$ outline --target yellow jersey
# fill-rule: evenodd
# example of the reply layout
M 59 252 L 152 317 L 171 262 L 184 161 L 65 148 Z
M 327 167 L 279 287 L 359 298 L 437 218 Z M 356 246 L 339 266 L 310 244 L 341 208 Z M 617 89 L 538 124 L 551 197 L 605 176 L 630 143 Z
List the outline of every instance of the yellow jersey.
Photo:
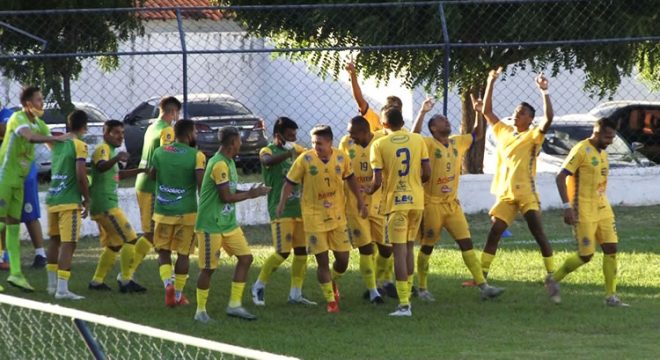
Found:
M 370 150 L 375 141 L 383 135 L 375 134 L 368 145 L 364 147 L 356 143 L 347 135 L 342 138 L 340 142 L 339 149 L 347 155 L 351 163 L 352 170 L 360 187 L 366 187 L 372 182 L 373 172 L 370 162 Z M 372 216 L 374 215 L 379 216 L 379 208 L 382 194 L 382 190 L 380 189 L 371 195 L 364 194 L 363 199 L 369 210 L 369 215 Z M 350 190 L 348 184 L 345 184 L 346 203 L 347 205 L 346 210 L 349 216 L 359 216 L 359 212 L 357 206 L 357 200 L 355 196 Z
M 382 171 L 383 181 L 383 194 L 380 209 L 381 214 L 386 215 L 396 211 L 424 209 L 424 191 L 421 178 L 422 168 L 422 162 L 429 161 L 428 151 L 422 135 L 399 130 L 394 132 L 375 141 L 371 148 L 370 160 L 373 171 Z
M 304 230 L 308 232 L 323 232 L 346 226 L 344 186 L 343 181 L 353 175 L 349 160 L 344 153 L 336 148 L 332 148 L 332 153 L 327 162 L 322 161 L 313 149 L 304 152 L 295 160 L 286 177 L 288 181 L 294 184 L 302 184 L 302 193 L 301 206 Z
M 497 141 L 498 164 L 491 189 L 495 195 L 502 199 L 516 199 L 523 196 L 533 195 L 536 191 L 535 183 L 536 169 L 536 158 L 540 152 L 541 146 L 544 140 L 544 135 L 539 128 L 533 128 L 523 132 L 518 133 L 514 127 L 505 124 L 500 121 L 493 126 L 493 131 Z
M 383 127 L 380 121 L 380 118 L 378 114 L 374 111 L 373 111 L 371 107 L 368 107 L 366 112 L 362 115 L 368 122 L 370 126 L 370 129 L 372 133 L 382 129 Z
M 573 147 L 562 166 L 562 171 L 566 172 L 571 176 L 568 176 L 566 181 L 569 200 L 577 213 L 578 220 L 582 222 L 595 221 L 614 217 L 614 215 L 606 194 L 609 166 L 608 157 L 606 151 L 600 150 L 593 146 L 589 140 L 585 139 Z
M 464 154 L 469 149 L 472 144 L 474 139 L 472 134 L 465 134 L 463 135 L 453 135 L 449 137 L 449 141 L 447 146 L 432 137 L 425 137 L 424 140 L 428 151 L 432 173 L 430 180 L 424 184 L 425 198 L 425 202 L 434 204 L 448 202 L 452 201 L 456 199 L 461 171 L 461 165 Z

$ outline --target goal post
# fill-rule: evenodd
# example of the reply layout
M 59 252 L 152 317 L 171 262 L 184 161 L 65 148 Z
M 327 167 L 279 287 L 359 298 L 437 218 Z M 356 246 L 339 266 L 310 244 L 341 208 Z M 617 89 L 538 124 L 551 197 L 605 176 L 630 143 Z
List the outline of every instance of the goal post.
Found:
M 10 359 L 43 358 L 77 358 L 111 359 L 124 358 L 157 359 L 256 359 L 293 360 L 294 358 L 217 342 L 155 328 L 61 306 L 0 294 L 0 354 Z

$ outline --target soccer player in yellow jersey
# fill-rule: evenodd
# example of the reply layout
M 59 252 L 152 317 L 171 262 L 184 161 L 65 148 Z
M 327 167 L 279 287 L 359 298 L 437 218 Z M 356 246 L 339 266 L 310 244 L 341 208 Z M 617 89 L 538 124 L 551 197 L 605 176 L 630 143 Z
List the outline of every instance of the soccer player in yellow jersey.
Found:
M 518 212 L 522 214 L 533 236 L 540 248 L 547 273 L 552 273 L 555 269 L 553 261 L 553 251 L 543 230 L 539 197 L 535 187 L 536 159 L 543 143 L 545 134 L 551 124 L 553 117 L 553 110 L 548 91 L 548 80 L 541 74 L 534 80 L 542 95 L 544 107 L 544 119 L 539 127 L 531 127 L 536 110 L 529 104 L 524 102 L 517 106 L 513 114 L 514 126 L 503 124 L 492 109 L 493 88 L 501 70 L 491 70 L 488 77 L 482 111 L 487 121 L 492 127 L 497 141 L 498 163 L 491 190 L 496 195 L 497 201 L 489 212 L 493 222 L 481 258 L 483 273 L 487 276 L 503 232 L 510 226 Z
M 392 108 L 384 112 L 383 124 L 390 134 L 377 140 L 371 147 L 370 161 L 374 172 L 372 183 L 366 193 L 372 194 L 382 186 L 383 196 L 380 208 L 380 213 L 386 216 L 385 243 L 391 243 L 393 248 L 396 288 L 399 299 L 399 306 L 390 316 L 411 316 L 410 298 L 414 269 L 414 241 L 420 226 L 424 204 L 424 192 L 422 183 L 429 180 L 431 173 L 427 148 L 421 135 L 402 131 L 404 123 L 401 113 L 398 109 Z
M 153 218 L 155 203 L 154 195 L 156 190 L 155 183 L 146 172 L 137 176 L 135 188 L 140 213 L 140 217 L 143 234 L 138 240 L 134 248 L 124 246 L 122 252 L 133 252 L 133 263 L 131 267 L 131 277 L 144 258 L 151 250 L 153 243 L 154 223 Z M 152 163 L 153 155 L 158 147 L 173 143 L 175 136 L 174 131 L 171 124 L 179 119 L 180 112 L 182 105 L 180 101 L 174 97 L 170 96 L 162 98 L 159 104 L 159 116 L 146 130 L 144 137 L 141 160 L 139 166 L 141 168 L 148 169 L 152 168 Z
M 346 210 L 348 223 L 349 239 L 353 247 L 358 249 L 360 256 L 360 272 L 368 292 L 365 297 L 369 299 L 371 303 L 380 304 L 384 302 L 377 288 L 373 253 L 375 243 L 380 248 L 385 248 L 381 252 L 391 253 L 391 244 L 384 244 L 384 216 L 379 213 L 380 200 L 383 193 L 379 190 L 371 195 L 363 194 L 363 199 L 369 211 L 369 216 L 366 220 L 359 216 L 356 197 L 350 190 L 347 183 L 345 184 L 346 202 Z M 344 136 L 340 142 L 339 149 L 345 153 L 350 159 L 353 172 L 362 191 L 370 185 L 373 177 L 373 172 L 369 159 L 371 146 L 381 136 L 372 132 L 366 119 L 361 116 L 356 116 L 350 120 L 348 127 L 348 135 Z
M 301 208 L 304 228 L 310 253 L 315 255 L 317 262 L 317 274 L 327 305 L 327 311 L 331 313 L 339 312 L 339 293 L 335 283 L 347 269 L 351 247 L 346 230 L 346 220 L 344 182 L 348 183 L 350 189 L 356 196 L 360 217 L 367 218 L 368 211 L 360 194 L 360 188 L 350 166 L 350 161 L 342 151 L 332 147 L 333 136 L 332 129 L 326 125 L 316 125 L 311 132 L 313 149 L 304 152 L 297 158 L 286 176 L 287 181 L 282 190 L 276 213 L 278 217 L 282 215 L 288 200 L 296 185 L 302 184 Z M 331 276 L 328 251 L 333 251 L 335 259 Z
M 465 153 L 475 143 L 484 137 L 483 121 L 477 117 L 471 134 L 451 135 L 451 125 L 445 115 L 437 114 L 429 118 L 428 127 L 431 137 L 424 137 L 430 159 L 431 179 L 424 184 L 424 209 L 422 223 L 420 229 L 421 245 L 417 259 L 417 270 L 419 285 L 418 298 L 427 301 L 436 301 L 427 286 L 427 275 L 429 271 L 429 260 L 435 244 L 439 242 L 442 229 L 446 229 L 456 242 L 460 249 L 465 264 L 473 276 L 475 282 L 479 287 L 483 299 L 498 297 L 502 293 L 502 289 L 488 285 L 483 275 L 481 267 L 473 248 L 468 224 L 457 195 L 460 179 L 462 159 Z M 430 98 L 424 101 L 413 127 L 413 133 L 421 133 L 425 114 L 433 108 L 433 102 Z M 472 97 L 474 107 L 480 107 L 481 103 Z
M 562 266 L 546 280 L 546 287 L 552 300 L 556 303 L 560 303 L 559 282 L 567 275 L 591 260 L 595 251 L 596 242 L 599 244 L 604 254 L 602 267 L 605 281 L 606 304 L 613 307 L 628 306 L 616 294 L 617 259 L 616 258 L 618 237 L 616 230 L 614 214 L 606 195 L 609 166 L 607 154 L 605 150 L 612 142 L 616 134 L 616 122 L 604 118 L 598 120 L 594 126 L 593 133 L 591 137 L 580 142 L 572 148 L 556 178 L 557 188 L 563 203 L 565 224 L 572 225 L 579 252 L 567 258 Z

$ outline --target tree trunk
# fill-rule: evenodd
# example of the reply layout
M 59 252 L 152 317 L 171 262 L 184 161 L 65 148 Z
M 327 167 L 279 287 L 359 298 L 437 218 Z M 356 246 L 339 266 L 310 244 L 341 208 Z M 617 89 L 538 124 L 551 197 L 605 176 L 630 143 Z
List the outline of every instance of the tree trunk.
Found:
M 485 137 L 473 144 L 471 148 L 466 153 L 463 162 L 463 173 L 470 174 L 479 174 L 483 173 L 483 163 L 485 144 Z M 462 92 L 461 97 L 462 109 L 461 132 L 462 134 L 471 133 L 474 127 L 475 116 L 475 112 L 472 106 L 470 95 L 470 90 Z M 486 121 L 481 117 L 479 121 Z M 484 133 L 486 124 L 484 122 Z

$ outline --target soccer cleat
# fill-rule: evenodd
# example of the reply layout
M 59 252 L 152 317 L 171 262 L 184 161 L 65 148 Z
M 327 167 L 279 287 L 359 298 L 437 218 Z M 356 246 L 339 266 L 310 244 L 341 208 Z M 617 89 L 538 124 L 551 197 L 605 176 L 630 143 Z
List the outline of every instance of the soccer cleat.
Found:
M 165 292 L 165 305 L 168 307 L 175 307 L 176 305 L 176 298 L 174 285 L 170 284 L 169 283 L 166 287 Z
M 420 299 L 427 302 L 435 302 L 436 300 L 432 293 L 431 293 L 427 290 L 420 290 L 418 294 L 419 299 Z
M 626 303 L 623 302 L 619 297 L 615 295 L 610 295 L 612 296 L 607 297 L 605 302 L 607 306 L 614 307 L 630 307 L 630 305 Z
M 334 301 L 327 303 L 327 312 L 330 313 L 338 313 L 340 312 L 339 305 L 337 301 Z
M 476 287 L 477 285 L 475 280 L 466 280 L 460 285 L 463 287 Z
M 54 295 L 55 299 L 60 300 L 82 300 L 86 298 L 69 291 L 63 292 L 56 291 Z
M 317 303 L 306 298 L 302 295 L 301 295 L 296 298 L 291 298 L 293 297 L 289 296 L 288 301 L 289 304 L 296 304 L 314 306 L 318 305 Z
M 147 289 L 138 283 L 133 280 L 130 280 L 126 286 L 127 286 L 129 292 L 136 293 L 140 293 L 145 292 L 148 290 Z
M 485 284 L 484 286 L 480 288 L 480 295 L 482 300 L 492 299 L 497 297 L 503 293 L 504 289 Z
M 332 281 L 333 292 L 334 294 L 335 302 L 339 302 L 340 298 L 340 293 L 337 285 L 335 281 Z
M 214 322 L 214 320 L 210 318 L 210 317 L 206 311 L 197 311 L 194 316 L 194 320 L 200 322 L 204 324 L 208 324 Z
M 22 274 L 18 275 L 10 275 L 7 280 L 7 282 L 11 285 L 20 289 L 25 292 L 33 292 L 34 288 L 30 285 Z
M 544 285 L 548 292 L 551 301 L 557 304 L 561 303 L 560 288 L 559 283 L 553 278 L 553 274 L 548 274 L 545 280 Z
M 232 317 L 235 317 L 246 320 L 256 320 L 257 318 L 256 316 L 248 312 L 245 308 L 241 306 L 235 307 L 229 307 L 229 305 L 226 309 L 227 316 L 228 315 Z
M 378 295 L 380 296 L 377 296 L 372 299 L 370 299 L 370 303 L 372 304 L 379 305 L 386 303 L 385 302 L 382 296 Z
M 88 285 L 88 289 L 92 290 L 101 291 L 110 291 L 112 290 L 109 286 L 104 283 L 98 283 L 90 282 Z
M 40 255 L 36 255 L 33 262 L 32 267 L 32 268 L 37 269 L 42 269 L 46 267 L 47 261 L 46 257 Z
M 385 283 L 382 288 L 384 289 L 387 296 L 393 298 L 398 299 L 398 294 L 396 290 L 396 286 L 393 283 L 389 282 L 387 283 Z
M 389 316 L 398 317 L 411 317 L 412 313 L 410 305 L 399 305 L 394 312 L 390 313 Z
M 176 301 L 176 305 L 179 306 L 185 306 L 190 304 L 189 299 L 188 301 L 187 297 L 183 294 L 182 293 L 180 299 Z
M 251 287 L 251 291 L 253 303 L 257 306 L 265 306 L 265 288 L 263 287 L 256 287 L 256 283 Z

